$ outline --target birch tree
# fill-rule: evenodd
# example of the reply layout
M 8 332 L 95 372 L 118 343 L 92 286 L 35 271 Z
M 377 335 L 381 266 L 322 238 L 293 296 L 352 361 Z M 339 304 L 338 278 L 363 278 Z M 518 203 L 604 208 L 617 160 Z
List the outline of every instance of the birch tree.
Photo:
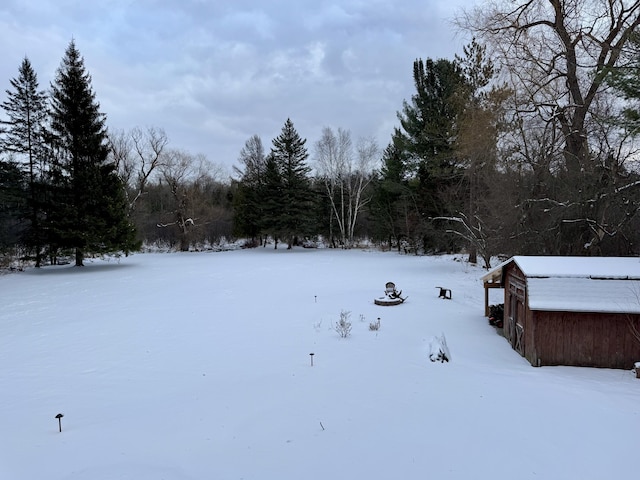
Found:
M 378 147 L 374 140 L 364 138 L 359 140 L 354 151 L 350 131 L 339 128 L 336 134 L 330 127 L 324 127 L 321 138 L 315 143 L 315 157 L 318 173 L 324 186 L 326 195 L 331 207 L 330 230 L 330 237 L 334 236 L 332 226 L 335 221 L 338 228 L 340 239 L 340 244 L 347 249 L 353 244 L 355 232 L 359 215 L 370 200 L 370 196 L 365 195 L 366 188 L 373 178 L 373 165 L 378 160 L 379 152 Z

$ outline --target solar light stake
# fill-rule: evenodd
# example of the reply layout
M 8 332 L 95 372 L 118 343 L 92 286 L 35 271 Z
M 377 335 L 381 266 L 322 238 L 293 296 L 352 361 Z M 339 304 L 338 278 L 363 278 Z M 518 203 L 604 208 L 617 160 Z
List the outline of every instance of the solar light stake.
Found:
M 61 426 L 61 419 L 64 415 L 61 413 L 58 414 L 54 417 L 57 418 L 59 422 L 59 432 L 61 432 L 62 431 Z
M 310 353 L 311 366 L 315 365 L 313 363 L 313 361 L 314 353 Z

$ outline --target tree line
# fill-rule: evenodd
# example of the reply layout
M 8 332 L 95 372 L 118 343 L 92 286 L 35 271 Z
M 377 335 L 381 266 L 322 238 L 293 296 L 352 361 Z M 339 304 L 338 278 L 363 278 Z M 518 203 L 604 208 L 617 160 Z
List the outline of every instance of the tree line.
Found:
M 402 251 L 418 253 L 466 250 L 474 263 L 479 255 L 487 267 L 492 257 L 502 254 L 637 255 L 640 251 L 640 180 L 637 151 L 640 41 L 636 30 L 640 21 L 640 2 L 613 0 L 539 0 L 515 2 L 489 2 L 462 12 L 455 23 L 474 37 L 454 59 L 417 58 L 413 65 L 414 94 L 399 106 L 398 123 L 384 149 L 368 138 L 354 140 L 346 127 L 326 127 L 311 146 L 288 118 L 267 149 L 258 135 L 251 136 L 240 151 L 233 178 L 224 178 L 220 169 L 202 156 L 172 149 L 163 129 L 107 130 L 80 54 L 72 41 L 48 93 L 39 90 L 35 74 L 26 57 L 2 107 L 6 113 L 0 138 L 0 248 L 9 251 L 17 247 L 37 263 L 72 250 L 79 265 L 85 254 L 137 249 L 141 242 L 160 242 L 181 250 L 241 237 L 249 245 L 297 245 L 323 238 L 331 246 L 348 248 L 364 238 Z

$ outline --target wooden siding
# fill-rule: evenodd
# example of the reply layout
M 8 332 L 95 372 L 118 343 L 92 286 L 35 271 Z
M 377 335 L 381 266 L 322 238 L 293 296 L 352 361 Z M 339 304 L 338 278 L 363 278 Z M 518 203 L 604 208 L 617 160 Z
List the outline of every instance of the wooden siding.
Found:
M 624 314 L 576 313 L 570 312 L 532 312 L 532 321 L 535 334 L 533 350 L 530 350 L 526 356 L 532 365 L 563 365 L 631 369 L 634 363 L 640 360 L 640 343 L 631 334 L 628 323 L 628 316 Z M 636 324 L 640 323 L 640 315 L 632 316 Z
M 522 337 L 522 333 L 518 333 L 518 329 L 523 329 L 525 337 L 527 332 L 526 323 L 526 281 L 524 275 L 514 262 L 506 267 L 505 283 L 504 328 L 503 333 L 513 348 L 517 350 L 520 354 L 524 354 L 524 350 L 526 346 Z

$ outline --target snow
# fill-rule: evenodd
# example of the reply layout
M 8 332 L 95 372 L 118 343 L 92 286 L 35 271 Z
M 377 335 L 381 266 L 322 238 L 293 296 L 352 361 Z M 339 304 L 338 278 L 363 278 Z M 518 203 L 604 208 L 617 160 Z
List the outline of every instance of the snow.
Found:
M 527 288 L 529 305 L 532 310 L 577 312 L 626 313 L 640 313 L 640 280 L 607 280 L 583 278 L 534 278 L 527 278 Z
M 568 256 L 515 256 L 501 265 L 503 265 L 513 260 L 528 277 L 574 277 L 624 279 L 640 279 L 640 258 L 636 257 L 590 257 Z
M 327 479 L 568 479 L 636 478 L 640 416 L 640 381 L 629 371 L 565 367 L 531 367 L 483 318 L 483 271 L 452 256 L 420 257 L 370 251 L 313 249 L 275 250 L 269 248 L 217 253 L 146 254 L 108 261 L 93 261 L 85 267 L 49 267 L 0 277 L 0 413 L 0 478 L 64 480 Z M 400 306 L 382 307 L 372 304 L 391 280 L 410 298 Z M 428 360 L 432 340 L 445 337 L 452 358 L 447 363 Z M 351 312 L 352 334 L 342 339 L 333 328 L 343 310 Z M 452 289 L 452 300 L 438 299 L 437 285 Z M 380 331 L 370 331 L 368 324 L 381 317 Z M 501 302 L 501 290 L 491 290 L 492 303 Z M 63 414 L 59 433 L 57 413 Z
M 583 257 L 551 256 L 515 256 L 495 267 L 483 276 L 483 280 L 489 282 L 499 281 L 503 267 L 514 261 L 527 278 L 527 294 L 530 309 L 540 311 L 591 312 L 608 313 L 640 313 L 640 257 Z

